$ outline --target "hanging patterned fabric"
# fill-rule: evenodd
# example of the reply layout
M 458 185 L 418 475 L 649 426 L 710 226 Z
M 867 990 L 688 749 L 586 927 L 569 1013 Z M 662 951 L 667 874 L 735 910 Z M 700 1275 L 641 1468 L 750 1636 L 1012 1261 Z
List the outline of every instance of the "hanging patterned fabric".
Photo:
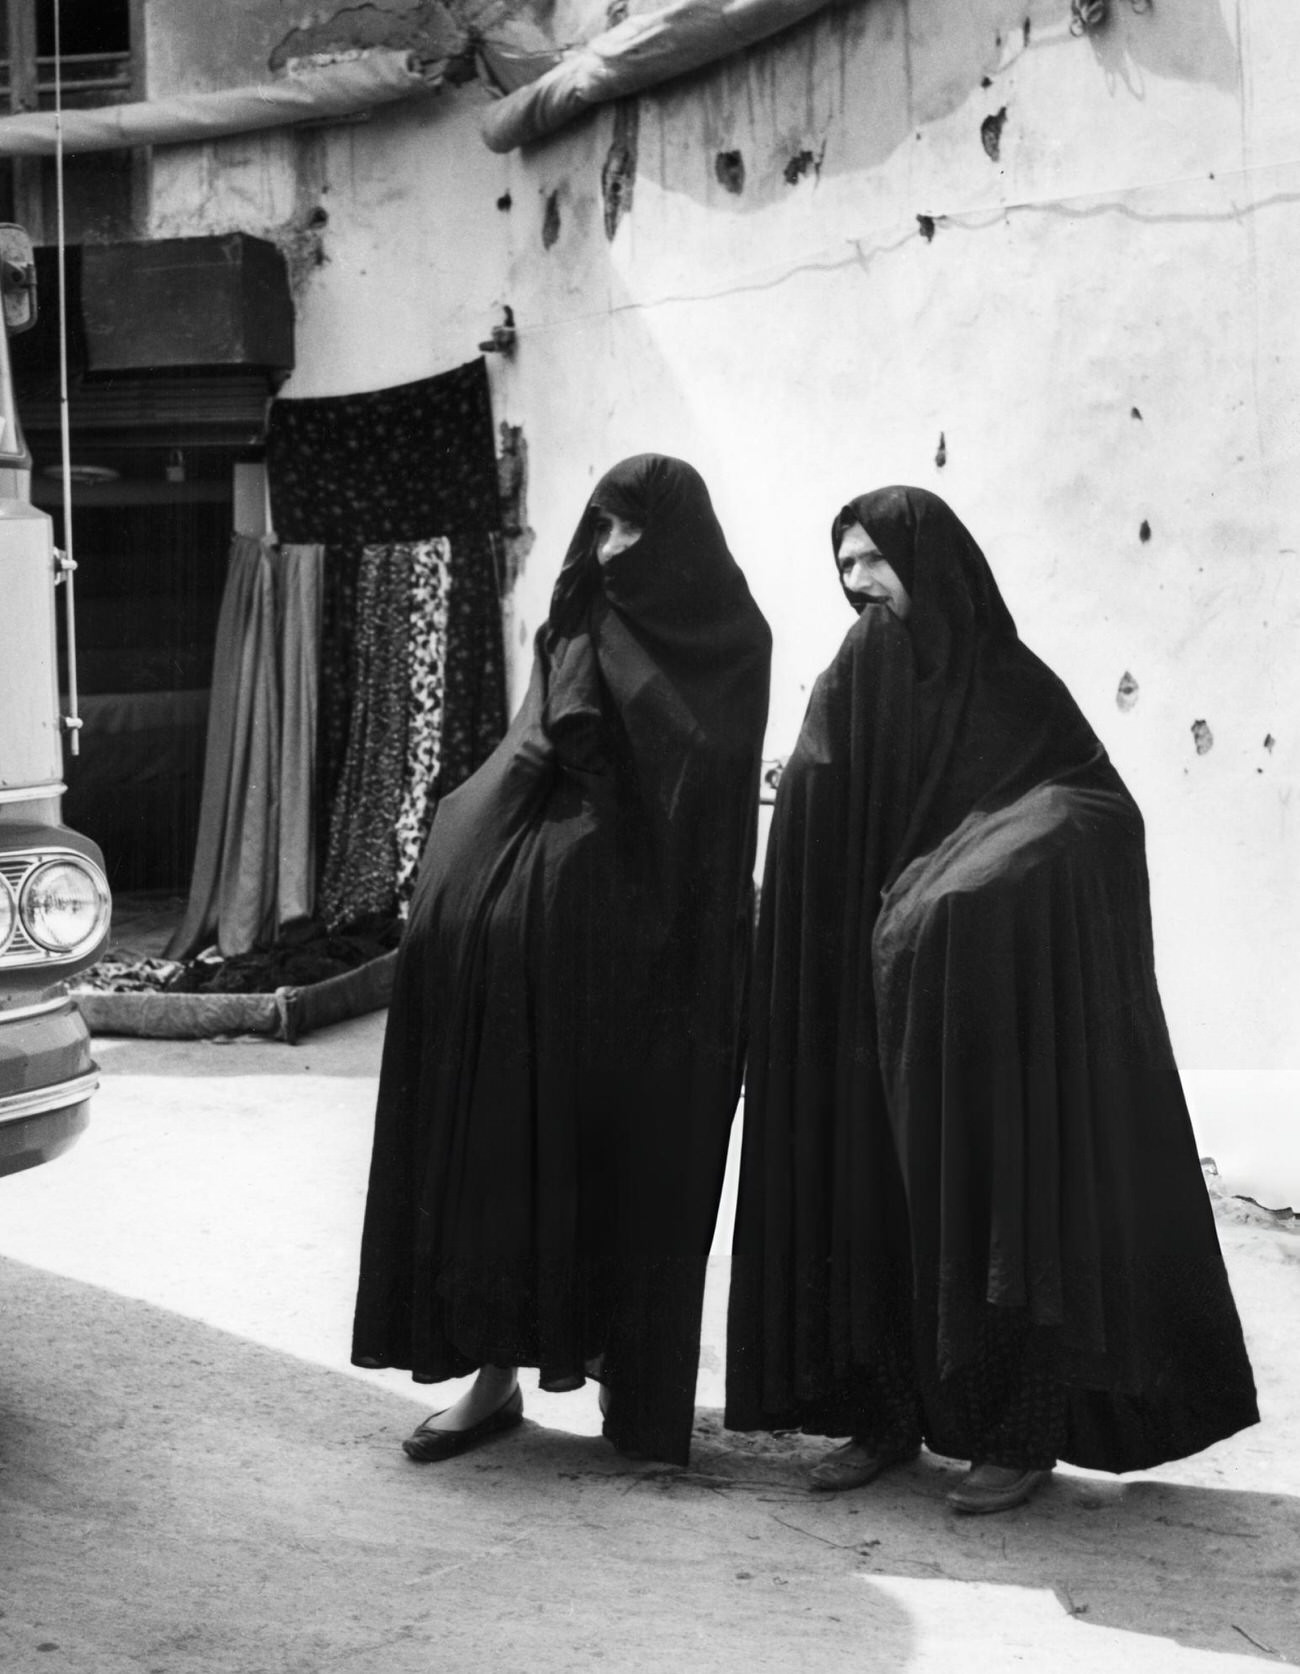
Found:
M 395 911 L 398 871 L 396 834 L 406 774 L 411 667 L 410 605 L 412 572 L 407 553 L 398 546 L 373 546 L 363 551 L 357 587 L 357 612 L 351 674 L 352 706 L 347 748 L 333 811 L 317 915 L 332 930 L 374 915 L 390 915 Z
M 397 864 L 397 894 L 400 912 L 405 913 L 431 822 L 441 761 L 445 705 L 445 673 L 450 585 L 450 544 L 442 538 L 391 549 L 405 554 L 410 567 L 409 629 L 411 650 L 407 749 L 402 799 L 396 827 Z
M 338 397 L 281 399 L 272 403 L 267 432 L 267 467 L 275 528 L 281 540 L 316 540 L 330 546 L 416 540 L 499 528 L 500 516 L 492 417 L 485 365 L 481 359 L 442 375 L 379 391 Z
M 281 539 L 322 541 L 328 548 L 323 616 L 318 825 L 324 830 L 336 820 L 346 744 L 352 733 L 353 632 L 358 619 L 357 578 L 363 546 L 381 543 L 426 543 L 437 535 L 450 541 L 446 601 L 445 699 L 436 794 L 443 794 L 467 778 L 489 755 L 505 729 L 505 667 L 494 537 L 500 526 L 496 457 L 486 367 L 481 359 L 442 375 L 381 391 L 341 397 L 278 400 L 272 404 L 267 437 L 267 465 L 274 522 Z M 426 829 L 432 806 L 421 816 Z

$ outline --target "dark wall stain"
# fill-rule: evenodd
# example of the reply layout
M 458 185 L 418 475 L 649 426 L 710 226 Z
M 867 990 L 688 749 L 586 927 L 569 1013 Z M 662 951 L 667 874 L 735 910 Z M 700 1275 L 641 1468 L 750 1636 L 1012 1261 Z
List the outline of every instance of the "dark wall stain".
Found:
M 496 199 L 496 206 L 499 211 L 508 212 L 512 207 L 513 202 L 511 193 L 508 191 Z
M 554 245 L 560 236 L 561 220 L 559 200 L 560 192 L 556 189 L 549 193 L 545 201 L 541 236 L 544 248 L 549 249 Z
M 942 469 L 946 464 L 948 455 L 947 451 L 945 434 L 941 431 L 934 460 L 936 467 Z
M 613 240 L 623 216 L 632 210 L 637 167 L 639 124 L 639 102 L 633 97 L 616 106 L 613 138 L 602 169 L 601 185 L 604 208 L 604 223 L 607 239 Z
M 1116 705 L 1123 712 L 1128 712 L 1134 707 L 1138 699 L 1139 691 L 1139 684 L 1130 672 L 1126 670 L 1121 677 L 1116 692 Z
M 719 152 L 715 159 L 715 176 L 724 189 L 731 193 L 739 195 L 743 190 L 745 179 L 745 170 L 743 156 L 739 150 Z
M 520 534 L 526 520 L 526 501 L 528 449 L 522 426 L 509 424 L 503 421 L 499 426 L 498 484 L 503 528 L 508 535 Z
M 1142 415 L 1138 407 L 1135 406 L 1131 408 L 1131 418 L 1137 421 L 1142 421 Z
M 499 427 L 498 480 L 504 537 L 503 592 L 510 594 L 535 541 L 535 533 L 527 524 L 528 447 L 522 426 L 502 422 Z
M 1192 723 L 1191 730 L 1196 751 L 1199 756 L 1207 755 L 1214 745 L 1214 738 L 1211 730 L 1205 719 L 1197 719 Z
M 783 170 L 783 177 L 787 185 L 794 185 L 810 172 L 819 177 L 825 152 L 825 144 L 817 154 L 806 148 L 802 149 L 788 161 Z
M 1263 748 L 1271 754 L 1275 747 L 1276 741 L 1272 734 L 1268 732 L 1263 741 Z
M 1143 519 L 1139 527 L 1139 540 L 1144 544 L 1150 541 L 1152 532 L 1149 520 Z
M 996 162 L 1000 159 L 1000 150 L 1001 136 L 1007 117 L 1007 107 L 1003 106 L 997 113 L 986 117 L 981 124 L 980 135 L 983 147 L 990 159 Z
M 285 259 L 289 274 L 291 292 L 297 296 L 305 286 L 314 270 L 325 265 L 330 259 L 324 242 L 329 213 L 317 203 L 308 207 L 304 204 L 300 211 L 273 233 L 272 237 Z
M 921 236 L 928 242 L 933 240 L 936 228 L 936 222 L 934 217 L 926 214 L 917 214 L 916 218 Z

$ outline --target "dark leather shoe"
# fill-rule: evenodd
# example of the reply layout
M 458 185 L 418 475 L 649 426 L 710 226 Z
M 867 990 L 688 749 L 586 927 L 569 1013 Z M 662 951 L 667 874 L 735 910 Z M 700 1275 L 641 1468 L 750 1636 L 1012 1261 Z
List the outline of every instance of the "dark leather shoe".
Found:
M 1025 1503 L 1037 1489 L 1051 1474 L 1050 1469 L 1023 1469 L 983 1463 L 973 1465 L 961 1483 L 946 1495 L 947 1502 L 954 1511 L 966 1514 L 989 1514 L 1011 1509 Z
M 518 1426 L 523 1420 L 523 1391 L 517 1386 L 510 1397 L 497 1409 L 477 1424 L 466 1429 L 452 1431 L 427 1428 L 431 1420 L 424 1421 L 401 1445 L 409 1458 L 418 1463 L 439 1462 L 472 1450 L 498 1435 Z
M 875 1449 L 868 1443 L 850 1441 L 828 1454 L 810 1471 L 809 1484 L 812 1489 L 822 1491 L 841 1491 L 865 1486 L 893 1466 L 911 1461 L 920 1452 L 919 1443 L 899 1449 Z

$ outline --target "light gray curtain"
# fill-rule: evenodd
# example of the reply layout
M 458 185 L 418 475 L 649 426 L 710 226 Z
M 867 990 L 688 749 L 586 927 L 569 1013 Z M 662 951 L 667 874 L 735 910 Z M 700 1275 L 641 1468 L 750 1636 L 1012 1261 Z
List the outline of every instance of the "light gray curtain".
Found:
M 313 814 L 323 549 L 317 546 L 279 547 L 271 537 L 235 536 L 217 630 L 199 831 L 187 910 L 166 954 L 181 959 L 214 942 L 227 958 L 273 940 L 278 927 L 311 912 L 315 888 Z
M 280 757 L 276 921 L 279 927 L 313 914 L 316 902 L 316 855 L 315 826 L 319 676 L 323 592 L 324 548 L 318 545 L 283 545 L 278 552 L 277 618 L 282 701 Z

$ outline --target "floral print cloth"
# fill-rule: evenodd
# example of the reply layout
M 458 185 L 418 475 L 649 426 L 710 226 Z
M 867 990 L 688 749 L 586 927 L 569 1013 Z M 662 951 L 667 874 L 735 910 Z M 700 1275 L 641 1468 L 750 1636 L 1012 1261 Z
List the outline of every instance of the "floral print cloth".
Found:
M 498 529 L 500 517 L 492 417 L 485 364 L 481 359 L 441 375 L 379 391 L 339 397 L 276 400 L 271 406 L 266 443 L 267 465 L 275 527 L 281 541 L 317 541 L 333 546 L 416 540 Z
M 433 815 L 435 790 L 441 766 L 445 704 L 445 670 L 448 628 L 451 546 L 445 538 L 412 544 L 405 549 L 410 567 L 409 629 L 411 650 L 410 695 L 405 773 L 396 831 L 397 865 L 396 886 L 399 908 L 405 913 Z
M 317 915 L 332 930 L 364 917 L 394 910 L 398 870 L 397 831 L 406 773 L 411 681 L 410 603 L 412 567 L 402 547 L 374 546 L 363 551 L 357 589 L 357 616 L 353 663 L 353 699 L 347 749 L 333 807 Z

